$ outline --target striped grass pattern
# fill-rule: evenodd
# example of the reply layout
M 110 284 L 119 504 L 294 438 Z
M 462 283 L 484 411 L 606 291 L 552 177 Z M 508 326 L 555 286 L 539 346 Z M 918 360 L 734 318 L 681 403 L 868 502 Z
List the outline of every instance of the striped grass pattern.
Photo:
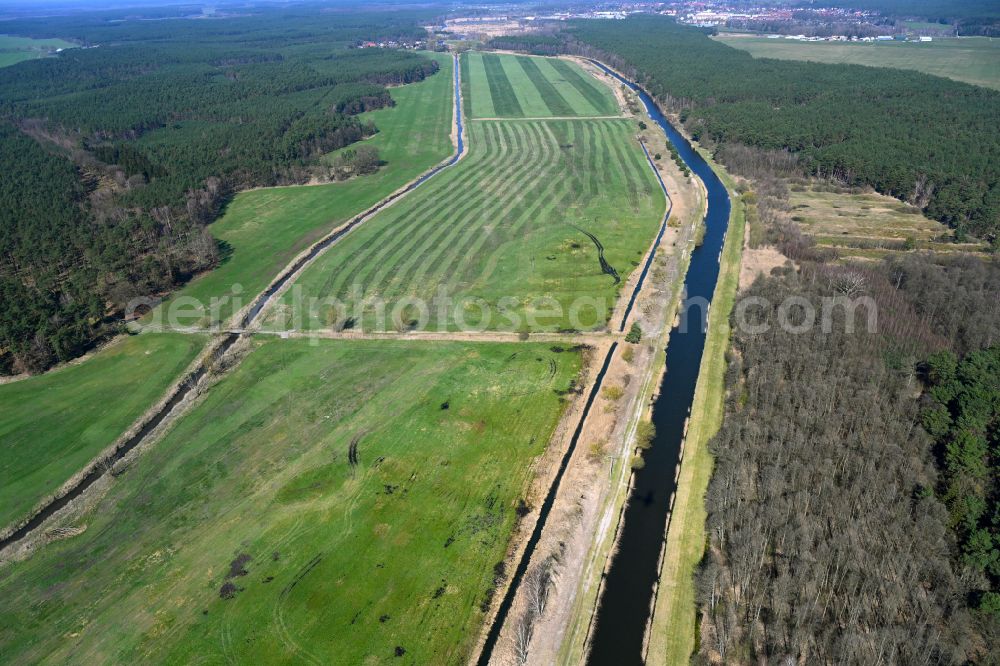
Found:
M 305 297 L 334 297 L 353 304 L 359 296 L 354 285 L 362 287 L 364 297 L 378 297 L 392 304 L 408 298 L 431 300 L 442 286 L 454 297 L 483 299 L 496 313 L 502 297 L 515 297 L 514 312 L 533 308 L 541 296 L 552 297 L 566 307 L 577 296 L 605 297 L 607 306 L 594 313 L 589 328 L 604 326 L 620 287 L 603 271 L 594 245 L 581 230 L 593 233 L 604 246 L 606 259 L 625 279 L 641 258 L 654 234 L 665 203 L 626 121 L 615 120 L 483 121 L 469 125 L 470 153 L 458 166 L 434 179 L 345 238 L 306 271 L 297 283 Z M 462 328 L 451 314 L 441 317 L 431 312 L 430 329 Z M 537 328 L 564 328 L 570 324 L 563 313 Z M 312 326 L 330 326 L 332 313 L 326 313 Z M 465 324 L 480 324 L 477 311 L 464 316 Z M 290 306 L 293 296 L 287 293 L 282 303 Z M 500 320 L 490 322 L 488 328 L 503 327 Z
M 504 118 L 587 117 L 617 115 L 617 105 L 610 90 L 584 73 L 575 63 L 560 59 L 470 52 L 462 56 L 462 73 L 467 97 L 466 112 L 472 118 Z

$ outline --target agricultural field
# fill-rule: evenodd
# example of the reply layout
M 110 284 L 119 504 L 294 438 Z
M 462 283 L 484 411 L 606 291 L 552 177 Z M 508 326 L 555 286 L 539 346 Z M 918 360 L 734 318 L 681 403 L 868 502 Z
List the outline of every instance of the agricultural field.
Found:
M 58 49 L 74 48 L 76 44 L 60 39 L 33 39 L 25 37 L 6 35 L 0 35 L 0 67 L 6 67 L 22 61 L 46 56 L 52 54 Z
M 806 234 L 812 236 L 819 245 L 836 249 L 839 255 L 860 258 L 877 258 L 892 252 L 916 249 L 940 251 L 976 251 L 983 248 L 981 242 L 955 243 L 953 231 L 946 226 L 922 215 L 920 209 L 890 197 L 869 191 L 855 191 L 826 183 L 803 181 L 791 186 L 789 200 L 792 218 Z
M 627 120 L 470 121 L 468 128 L 468 156 L 351 233 L 310 266 L 271 312 L 264 325 L 281 329 L 358 327 L 373 330 L 415 326 L 437 330 L 493 329 L 522 330 L 596 329 L 606 325 L 623 282 L 641 260 L 657 230 L 665 208 L 665 198 L 635 138 L 635 127 Z M 574 322 L 569 309 L 579 296 L 597 300 L 592 307 L 583 307 Z M 336 299 L 343 307 L 322 303 L 306 317 L 312 299 Z M 398 314 L 395 323 L 380 314 L 378 302 L 385 303 L 385 312 Z M 439 308 L 441 293 L 453 301 Z M 550 306 L 557 302 L 562 312 L 550 314 Z M 422 311 L 416 301 L 431 305 Z
M 466 92 L 466 114 L 471 118 L 522 118 L 611 116 L 618 114 L 618 107 L 610 90 L 587 74 L 574 62 L 556 58 L 504 55 L 489 53 L 470 52 L 462 55 L 463 81 Z
M 0 529 L 25 517 L 38 502 L 56 490 L 108 446 L 157 400 L 205 345 L 205 336 L 170 333 L 124 337 L 80 362 L 68 365 L 44 374 L 0 386 Z
M 813 61 L 827 63 L 841 63 L 914 70 L 1000 90 L 1000 40 L 981 37 L 955 38 L 936 38 L 930 43 L 897 42 L 869 43 L 802 42 L 790 40 L 732 34 L 721 34 L 716 39 L 730 46 L 747 51 L 755 57 Z
M 197 278 L 174 295 L 172 301 L 179 297 L 192 298 L 208 309 L 213 298 L 226 299 L 219 311 L 219 321 L 224 321 L 255 297 L 293 257 L 334 228 L 369 207 L 449 156 L 454 150 L 450 140 L 454 106 L 452 57 L 447 54 L 433 54 L 442 68 L 438 73 L 421 82 L 393 88 L 390 92 L 397 105 L 361 115 L 376 124 L 380 132 L 362 143 L 377 148 L 384 165 L 375 173 L 332 184 L 267 188 L 239 193 L 228 206 L 224 215 L 210 226 L 211 233 L 220 242 L 224 259 L 218 268 Z M 199 310 L 178 320 L 179 325 L 210 325 L 210 313 Z
M 464 663 L 468 658 L 493 586 L 494 564 L 502 560 L 537 456 L 547 447 L 582 365 L 580 352 L 540 344 L 442 343 L 257 339 L 246 359 L 120 477 L 83 521 L 84 534 L 50 544 L 29 559 L 0 570 L 0 652 L 5 662 L 148 663 L 222 662 L 377 663 L 405 656 L 405 663 Z

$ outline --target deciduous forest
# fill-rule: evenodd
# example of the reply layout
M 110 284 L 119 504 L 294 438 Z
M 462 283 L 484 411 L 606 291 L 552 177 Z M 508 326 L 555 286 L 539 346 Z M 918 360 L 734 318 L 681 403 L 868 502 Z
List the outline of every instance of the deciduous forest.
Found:
M 766 299 L 767 306 L 746 308 L 742 317 L 735 315 L 727 379 L 727 405 L 722 429 L 710 444 L 716 465 L 706 498 L 708 543 L 697 582 L 701 621 L 699 661 L 737 663 L 807 659 L 823 663 L 990 663 L 1000 632 L 997 590 L 1000 549 L 997 426 L 1000 410 L 998 342 L 1000 327 L 1000 267 L 993 258 L 908 253 L 879 263 L 844 264 L 789 226 L 772 221 L 766 239 L 796 261 L 757 279 L 744 296 Z M 785 309 L 786 326 L 778 307 L 797 297 L 821 313 L 825 299 L 869 298 L 852 309 L 835 305 L 831 324 L 797 327 L 809 318 L 802 306 Z M 766 188 L 770 179 L 758 176 L 754 187 Z M 768 171 L 758 160 L 758 174 Z
M 416 13 L 344 14 L 269 9 L 260 14 L 218 22 L 185 20 L 123 21 L 113 15 L 9 22 L 3 30 L 28 36 L 59 35 L 77 40 L 83 47 L 0 70 L 0 167 L 5 175 L 0 185 L 0 299 L 0 372 L 36 371 L 78 355 L 113 327 L 113 315 L 134 296 L 162 293 L 226 258 L 206 229 L 233 193 L 245 188 L 343 176 L 317 164 L 316 157 L 378 131 L 354 115 L 393 103 L 384 86 L 420 80 L 436 71 L 436 61 L 403 50 L 353 48 L 365 41 L 414 43 L 425 38 Z

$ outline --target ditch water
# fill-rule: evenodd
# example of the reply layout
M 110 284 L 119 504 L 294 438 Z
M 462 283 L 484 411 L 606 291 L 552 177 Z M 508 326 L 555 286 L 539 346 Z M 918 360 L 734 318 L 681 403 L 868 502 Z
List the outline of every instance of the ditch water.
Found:
M 666 352 L 666 369 L 652 413 L 656 436 L 650 449 L 645 452 L 645 466 L 634 474 L 628 504 L 622 518 L 616 552 L 606 575 L 590 642 L 589 664 L 641 664 L 644 660 L 643 643 L 659 573 L 660 556 L 665 540 L 665 530 L 675 491 L 685 424 L 690 412 L 706 339 L 706 331 L 701 324 L 707 314 L 697 305 L 681 304 L 679 327 L 672 330 Z M 719 275 L 721 254 L 728 226 L 731 204 L 726 188 L 714 171 L 662 114 L 653 100 L 640 88 L 598 62 L 591 62 L 637 92 L 651 118 L 661 127 L 686 164 L 704 182 L 708 195 L 703 244 L 693 250 L 684 285 L 686 297 L 704 303 L 711 301 Z
M 0 540 L 0 551 L 21 540 L 44 524 L 46 520 L 79 496 L 96 481 L 109 471 L 114 463 L 120 460 L 146 438 L 196 386 L 214 362 L 222 356 L 239 338 L 239 333 L 229 333 L 211 358 L 200 365 L 181 381 L 175 391 L 159 410 L 152 414 L 136 433 L 123 442 L 99 465 L 95 466 L 64 494 L 53 499 L 16 530 Z M 305 264 L 366 219 L 390 203 L 401 197 L 444 169 L 456 163 L 464 152 L 463 129 L 461 111 L 461 94 L 458 57 L 454 56 L 454 79 L 455 118 L 458 132 L 456 153 L 449 161 L 432 169 L 403 189 L 352 219 L 349 224 L 317 245 L 305 256 L 298 261 L 259 296 L 239 323 L 240 328 L 245 328 L 251 324 L 279 290 L 297 275 Z

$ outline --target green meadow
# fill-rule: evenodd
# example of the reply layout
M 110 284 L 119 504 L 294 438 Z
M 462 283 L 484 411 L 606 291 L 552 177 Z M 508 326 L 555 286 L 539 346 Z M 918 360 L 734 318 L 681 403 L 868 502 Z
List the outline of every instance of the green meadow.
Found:
M 0 653 L 6 663 L 384 663 L 466 663 L 493 587 L 494 565 L 503 559 L 536 458 L 547 446 L 581 366 L 579 352 L 536 344 L 442 343 L 282 340 L 254 340 L 255 350 L 164 437 L 118 478 L 83 522 L 83 535 L 50 544 L 28 560 L 0 568 Z
M 6 67 L 22 61 L 46 56 L 58 49 L 74 48 L 76 45 L 61 39 L 35 39 L 24 37 L 8 35 L 0 35 L 0 67 Z
M 39 501 L 56 490 L 128 429 L 133 422 L 158 400 L 205 345 L 205 336 L 170 333 L 125 337 L 81 362 L 62 367 L 45 374 L 0 386 L 0 528 L 24 518 Z
M 732 47 L 747 51 L 755 57 L 813 61 L 827 63 L 843 63 L 914 70 L 1000 90 L 1000 40 L 981 37 L 955 38 L 934 38 L 930 43 L 904 42 L 862 43 L 809 42 L 725 34 L 716 38 Z
M 618 115 L 618 106 L 610 90 L 585 72 L 575 63 L 563 59 L 471 52 L 463 55 L 463 76 L 468 79 L 466 109 L 471 118 L 506 118 L 581 117 Z
M 333 229 L 377 202 L 447 157 L 453 152 L 450 136 L 453 119 L 453 75 L 452 56 L 445 54 L 432 54 L 441 64 L 440 71 L 424 81 L 391 89 L 396 106 L 361 115 L 376 124 L 380 132 L 363 143 L 376 147 L 384 164 L 376 173 L 332 184 L 258 189 L 238 194 L 227 208 L 224 215 L 209 227 L 224 249 L 225 258 L 219 267 L 195 279 L 164 304 L 168 307 L 180 297 L 189 302 L 193 299 L 207 310 L 215 299 L 219 299 L 218 320 L 225 321 L 237 310 L 251 301 L 296 255 Z M 178 320 L 181 325 L 208 324 L 209 312 L 197 311 Z
M 269 313 L 264 325 L 279 328 L 313 328 L 419 326 L 438 330 L 491 329 L 524 330 L 594 329 L 603 327 L 610 316 L 622 286 L 603 268 L 597 243 L 602 244 L 605 261 L 624 281 L 645 254 L 662 218 L 666 201 L 635 138 L 636 128 L 627 120 L 577 120 L 469 121 L 467 133 L 469 155 L 351 233 L 315 261 Z M 581 296 L 595 300 L 597 305 L 581 307 L 575 322 L 569 311 Z M 378 301 L 383 302 L 389 317 L 381 316 Z M 440 307 L 442 293 L 453 301 Z M 423 313 L 418 302 L 430 304 Z M 333 298 L 345 307 L 324 301 Z

